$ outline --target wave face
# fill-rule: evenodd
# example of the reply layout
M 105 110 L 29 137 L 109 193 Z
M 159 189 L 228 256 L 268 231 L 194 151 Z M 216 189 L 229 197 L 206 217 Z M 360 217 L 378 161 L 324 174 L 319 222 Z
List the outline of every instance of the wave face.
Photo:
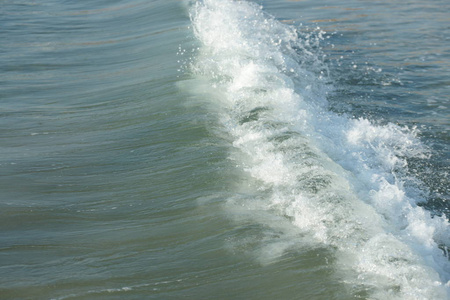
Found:
M 237 194 L 226 204 L 232 218 L 249 216 L 248 211 L 262 211 L 288 221 L 290 226 L 282 226 L 266 217 L 251 216 L 252 220 L 276 229 L 283 233 L 276 247 L 269 247 L 260 257 L 263 262 L 274 259 L 288 249 L 305 247 L 332 249 L 334 258 L 332 262 L 335 274 L 348 288 L 352 295 L 376 299 L 447 299 L 449 295 L 450 265 L 446 256 L 450 238 L 448 222 L 445 217 L 434 216 L 417 204 L 426 199 L 426 189 L 423 183 L 408 172 L 408 159 L 425 159 L 430 153 L 417 137 L 416 130 L 392 124 L 377 125 L 364 118 L 356 119 L 330 111 L 327 96 L 334 89 L 327 76 L 328 70 L 318 46 L 322 37 L 322 32 L 304 32 L 278 21 L 264 12 L 260 6 L 246 1 L 205 0 L 192 5 L 191 12 L 192 27 L 201 46 L 190 68 L 196 77 L 207 83 L 201 88 L 209 95 L 211 112 L 215 112 L 220 123 L 218 130 L 230 139 L 230 158 L 242 171 L 242 185 L 236 188 Z

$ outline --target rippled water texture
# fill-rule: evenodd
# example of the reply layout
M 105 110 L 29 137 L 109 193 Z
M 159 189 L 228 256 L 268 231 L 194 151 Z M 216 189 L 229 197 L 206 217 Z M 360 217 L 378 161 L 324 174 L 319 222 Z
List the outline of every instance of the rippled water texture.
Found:
M 449 122 L 448 95 L 450 45 L 448 19 L 450 8 L 446 1 L 409 1 L 405 3 L 354 0 L 337 3 L 326 1 L 137 0 L 107 1 L 4 0 L 0 5 L 0 299 L 448 299 L 450 274 L 448 255 L 450 240 L 448 221 Z

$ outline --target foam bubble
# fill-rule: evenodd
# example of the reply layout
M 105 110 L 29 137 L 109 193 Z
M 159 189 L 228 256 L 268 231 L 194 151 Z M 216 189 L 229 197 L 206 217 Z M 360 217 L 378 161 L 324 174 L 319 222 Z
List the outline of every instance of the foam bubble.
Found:
M 408 158 L 426 158 L 429 154 L 416 135 L 416 130 L 391 124 L 375 125 L 365 119 L 353 119 L 329 112 L 326 96 L 333 87 L 327 83 L 325 74 L 327 69 L 316 50 L 322 34 L 305 34 L 265 14 L 259 6 L 245 1 L 217 0 L 204 0 L 193 5 L 192 22 L 195 34 L 202 46 L 191 68 L 195 75 L 210 78 L 211 102 L 215 104 L 224 130 L 231 137 L 234 150 L 233 158 L 254 181 L 254 191 L 264 191 L 259 198 L 259 208 L 283 216 L 319 247 L 327 246 L 336 249 L 336 272 L 342 274 L 349 286 L 361 286 L 377 299 L 447 299 L 450 264 L 441 250 L 449 246 L 449 227 L 446 218 L 433 217 L 416 204 L 427 196 L 422 182 L 408 174 Z M 270 243 L 260 254 L 267 258 L 269 253 L 282 253 L 285 247 L 292 247 L 292 243 L 284 242 L 275 246 Z M 275 226 L 267 217 L 258 220 L 266 225 Z M 245 199 L 246 204 L 252 203 L 253 199 Z

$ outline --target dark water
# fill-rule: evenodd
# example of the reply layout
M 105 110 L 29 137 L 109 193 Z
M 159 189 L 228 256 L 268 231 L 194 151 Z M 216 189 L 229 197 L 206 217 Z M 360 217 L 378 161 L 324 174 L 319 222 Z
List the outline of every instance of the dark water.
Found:
M 257 6 L 245 1 L 95 1 L 3 1 L 0 5 L 0 299 L 351 299 L 448 299 L 450 274 L 447 251 L 450 245 L 448 176 L 449 168 L 449 4 L 445 1 L 347 1 L 338 3 L 323 1 L 256 1 Z

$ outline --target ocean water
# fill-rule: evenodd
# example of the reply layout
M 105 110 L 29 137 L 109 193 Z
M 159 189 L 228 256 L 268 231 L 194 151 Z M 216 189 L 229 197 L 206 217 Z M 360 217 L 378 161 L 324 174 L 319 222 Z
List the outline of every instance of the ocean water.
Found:
M 444 0 L 373 1 L 353 0 L 337 1 L 127 0 L 108 1 L 4 0 L 0 4 L 0 299 L 450 299 L 449 157 L 450 4 Z

